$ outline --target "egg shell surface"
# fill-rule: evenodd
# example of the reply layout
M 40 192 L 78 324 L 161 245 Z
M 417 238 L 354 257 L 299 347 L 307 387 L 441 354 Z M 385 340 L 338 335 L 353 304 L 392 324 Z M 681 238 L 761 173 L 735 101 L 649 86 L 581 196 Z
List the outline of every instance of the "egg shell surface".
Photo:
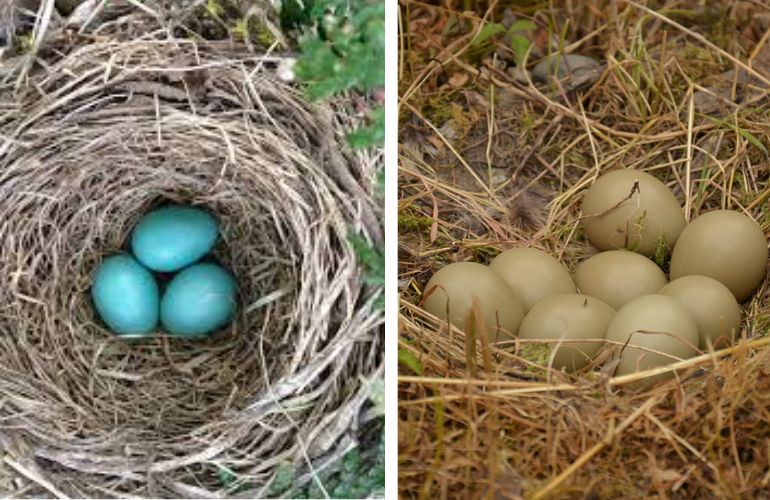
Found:
M 657 293 L 667 282 L 665 274 L 655 263 L 641 255 L 633 252 L 621 250 L 615 250 L 599 253 L 589 258 L 577 265 L 575 271 L 575 281 L 581 293 L 600 299 L 617 311 L 626 303 L 636 297 L 644 295 Z
M 672 280 L 691 275 L 701 275 L 711 277 L 722 283 L 730 289 L 738 302 L 742 302 L 750 297 L 765 277 L 767 267 L 768 255 L 767 239 L 758 224 L 751 218 L 739 212 L 728 210 L 716 210 L 699 215 L 683 231 L 672 253 L 670 271 Z
M 440 269 L 431 277 L 426 286 L 421 304 L 425 310 L 445 321 L 448 319 L 457 328 L 464 330 L 466 318 L 473 309 L 473 300 L 476 296 L 481 304 L 484 325 L 491 341 L 513 339 L 524 316 L 523 305 L 511 288 L 487 266 L 471 262 L 451 263 Z
M 615 312 L 610 306 L 598 299 L 580 294 L 570 293 L 551 296 L 541 301 L 533 307 L 525 317 L 519 329 L 519 337 L 523 339 L 560 340 L 599 339 L 599 341 L 575 343 L 549 344 L 557 351 L 551 353 L 553 360 L 552 366 L 556 369 L 565 369 L 569 372 L 583 368 L 590 362 L 604 344 L 607 327 Z
M 681 359 L 686 359 L 695 356 L 699 338 L 698 326 L 692 314 L 673 297 L 657 294 L 651 294 L 635 298 L 619 309 L 608 325 L 606 339 L 620 344 L 613 346 L 613 360 L 619 360 L 615 373 L 616 377 L 671 364 Z M 674 376 L 672 372 L 649 378 L 648 382 L 662 380 Z M 642 350 L 644 348 L 660 352 L 658 353 Z
M 533 248 L 517 248 L 503 251 L 488 266 L 507 283 L 520 299 L 526 312 L 543 299 L 558 294 L 576 293 L 576 288 L 568 270 L 556 258 L 541 250 Z
M 185 269 L 176 275 L 168 285 L 162 298 L 160 307 L 161 323 L 168 332 L 175 335 L 187 337 L 197 337 L 204 336 L 224 326 L 231 321 L 235 309 L 236 293 L 236 283 L 232 275 L 220 266 L 208 263 L 200 263 Z
M 683 211 L 676 197 L 668 187 L 655 177 L 644 172 L 631 169 L 623 169 L 610 172 L 599 177 L 585 193 L 581 206 L 586 234 L 591 243 L 601 250 L 626 249 L 648 256 L 653 255 L 662 240 L 669 249 L 673 248 L 686 223 Z M 638 181 L 638 189 L 633 188 Z
M 698 324 L 700 337 L 699 346 L 701 350 L 707 350 L 709 341 L 717 348 L 729 346 L 733 343 L 739 329 L 741 320 L 741 309 L 735 298 L 729 289 L 717 280 L 705 276 L 693 275 L 679 278 L 672 281 L 663 287 L 658 293 L 673 297 L 691 313 Z
M 95 307 L 99 315 L 114 333 L 126 337 L 139 337 L 148 335 L 156 329 L 159 316 L 159 291 L 157 283 L 152 273 L 131 256 L 127 254 L 118 254 L 107 258 L 97 267 L 93 277 L 92 296 Z
M 218 225 L 215 219 L 206 211 L 190 206 L 171 205 L 151 211 L 140 220 L 133 232 L 131 244 L 133 252 L 137 259 L 148 268 L 160 272 L 172 272 L 177 271 L 197 261 L 212 250 L 218 236 Z

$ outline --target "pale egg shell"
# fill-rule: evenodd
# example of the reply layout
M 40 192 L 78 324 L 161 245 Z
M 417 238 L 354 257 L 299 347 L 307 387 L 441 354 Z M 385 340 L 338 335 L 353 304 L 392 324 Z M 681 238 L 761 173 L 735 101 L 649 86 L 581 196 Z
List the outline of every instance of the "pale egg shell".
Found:
M 749 298 L 765 277 L 768 260 L 767 239 L 759 226 L 754 220 L 739 212 L 728 210 L 716 210 L 701 215 L 693 220 L 682 233 L 674 249 L 671 260 L 670 271 L 672 280 L 689 275 L 701 275 L 713 278 L 728 287 L 739 303 Z
M 94 274 L 92 290 L 93 301 L 98 314 L 114 333 L 124 337 L 143 337 L 153 332 L 157 326 L 159 314 L 159 291 L 157 283 L 151 272 L 129 255 L 121 253 L 107 258 L 98 266 Z
M 614 360 L 619 360 L 615 373 L 617 377 L 669 364 L 695 356 L 699 339 L 698 326 L 692 314 L 673 297 L 657 294 L 651 294 L 635 298 L 619 309 L 608 325 L 606 340 L 621 343 L 612 347 Z M 650 378 L 647 383 L 672 377 L 673 372 Z M 660 354 L 647 351 L 639 348 L 645 348 L 660 352 Z
M 671 190 L 655 177 L 647 173 L 631 169 L 624 169 L 610 172 L 599 177 L 586 192 L 582 201 L 582 212 L 586 234 L 591 243 L 600 250 L 625 249 L 649 256 L 655 252 L 660 242 L 664 241 L 668 249 L 672 249 L 686 224 L 685 218 L 679 202 Z M 640 186 L 638 190 L 633 189 L 635 182 Z
M 662 288 L 658 293 L 673 297 L 691 313 L 698 324 L 700 336 L 699 347 L 703 350 L 708 349 L 708 340 L 715 347 L 726 347 L 733 343 L 741 322 L 741 312 L 740 307 L 735 298 L 728 288 L 716 280 L 705 276 L 692 275 L 674 280 Z
M 576 293 L 576 288 L 568 270 L 555 258 L 544 251 L 533 248 L 516 248 L 502 252 L 490 263 L 489 267 L 508 284 L 521 301 L 526 312 L 543 299 L 557 294 Z
M 133 253 L 140 262 L 150 269 L 161 272 L 174 272 L 194 263 L 211 251 L 218 237 L 218 224 L 212 216 L 203 210 L 189 206 L 172 205 L 160 208 L 150 212 L 141 219 L 134 230 L 131 242 Z
M 481 264 L 469 262 L 447 264 L 434 274 L 425 287 L 422 308 L 443 320 L 448 320 L 456 327 L 464 330 L 466 318 L 473 309 L 473 298 L 477 297 L 482 307 L 484 324 L 491 341 L 511 339 L 517 332 L 524 315 L 522 303 L 510 287 L 488 267 Z
M 551 296 L 536 304 L 525 317 L 519 329 L 519 337 L 523 339 L 560 340 L 599 339 L 593 342 L 550 344 L 557 351 L 553 355 L 553 369 L 565 369 L 570 372 L 585 367 L 593 358 L 604 344 L 607 327 L 615 312 L 610 306 L 598 299 L 580 294 L 571 293 Z
M 575 281 L 581 293 L 600 299 L 617 311 L 627 302 L 642 295 L 657 293 L 667 282 L 665 274 L 655 263 L 640 255 L 629 251 L 619 250 L 614 250 L 597 254 L 582 262 L 575 268 Z
M 161 301 L 161 321 L 166 330 L 172 334 L 185 337 L 198 337 L 207 335 L 224 326 L 231 321 L 235 308 L 236 282 L 230 273 L 218 265 L 209 263 L 200 263 L 192 266 L 178 273 L 168 285 Z

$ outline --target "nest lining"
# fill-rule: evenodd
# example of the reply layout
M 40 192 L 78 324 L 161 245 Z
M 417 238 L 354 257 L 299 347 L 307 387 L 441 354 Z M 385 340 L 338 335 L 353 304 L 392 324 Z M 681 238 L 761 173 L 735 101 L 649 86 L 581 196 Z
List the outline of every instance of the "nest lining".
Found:
M 70 495 L 109 494 L 212 496 L 243 485 L 262 491 L 279 461 L 300 462 L 330 453 L 353 428 L 366 396 L 359 379 L 377 374 L 381 363 L 380 315 L 373 306 L 373 291 L 362 286 L 357 263 L 345 240 L 352 229 L 379 240 L 378 209 L 368 190 L 378 158 L 366 154 L 344 155 L 342 122 L 349 118 L 331 109 L 307 104 L 296 90 L 273 77 L 269 67 L 274 58 L 239 57 L 204 46 L 174 42 L 138 41 L 86 45 L 36 75 L 21 99 L 8 93 L 1 100 L 15 100 L 0 119 L 0 281 L 0 391 L 6 397 L 0 411 L 0 434 L 4 441 L 24 442 L 24 455 L 58 491 Z M 222 235 L 214 256 L 234 272 L 239 284 L 239 308 L 232 326 L 201 343 L 159 336 L 154 339 L 128 342 L 115 338 L 98 320 L 90 300 L 91 274 L 101 258 L 121 249 L 138 218 L 164 199 L 204 207 L 219 219 Z M 223 485 L 215 472 L 224 468 L 238 473 L 233 485 Z

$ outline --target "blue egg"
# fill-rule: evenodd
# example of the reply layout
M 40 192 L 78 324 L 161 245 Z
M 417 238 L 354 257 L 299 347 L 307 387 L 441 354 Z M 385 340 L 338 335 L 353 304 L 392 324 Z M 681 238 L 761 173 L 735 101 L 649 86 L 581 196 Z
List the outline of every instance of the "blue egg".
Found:
M 106 324 L 117 334 L 123 336 L 144 336 L 154 331 L 158 323 L 160 302 L 158 286 L 153 274 L 128 254 L 117 254 L 104 260 L 97 269 L 93 277 L 92 296 L 97 311 Z
M 202 263 L 191 266 L 177 274 L 168 285 L 161 301 L 161 322 L 168 332 L 177 335 L 189 337 L 197 337 L 206 335 L 224 326 L 230 322 L 235 309 L 236 284 L 232 275 L 220 266 L 207 263 Z
M 133 253 L 142 264 L 155 271 L 164 272 L 175 272 L 197 261 L 212 250 L 219 234 L 216 220 L 208 213 L 198 208 L 174 205 L 157 209 L 145 215 L 139 222 L 133 232 L 132 241 Z

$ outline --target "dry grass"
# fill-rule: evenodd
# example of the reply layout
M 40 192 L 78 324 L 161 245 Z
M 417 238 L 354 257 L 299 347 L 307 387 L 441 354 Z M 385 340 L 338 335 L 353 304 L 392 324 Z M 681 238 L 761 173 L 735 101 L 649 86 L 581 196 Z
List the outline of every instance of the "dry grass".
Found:
M 25 78 L 10 78 L 0 91 L 0 373 L 0 444 L 5 451 L 3 467 L 28 478 L 13 496 L 128 497 L 185 497 L 264 496 L 280 463 L 293 464 L 304 479 L 349 449 L 358 433 L 370 389 L 361 381 L 382 373 L 382 315 L 374 306 L 376 291 L 362 284 L 358 264 L 346 242 L 349 231 L 360 231 L 374 242 L 381 242 L 380 209 L 370 190 L 379 155 L 350 152 L 343 144 L 357 117 L 345 106 L 308 105 L 298 90 L 275 77 L 280 54 L 252 54 L 242 46 L 175 39 L 146 12 L 126 16 L 73 44 L 55 37 L 45 44 Z M 98 322 L 90 301 L 90 275 L 101 258 L 122 248 L 133 225 L 142 214 L 165 199 L 207 207 L 220 220 L 222 237 L 214 255 L 238 277 L 241 303 L 233 326 L 205 341 L 192 343 L 163 336 L 135 342 L 119 341 Z M 138 25 L 145 33 L 125 37 Z
M 678 196 L 689 220 L 708 209 L 728 208 L 749 214 L 769 233 L 770 166 L 767 149 L 770 137 L 767 104 L 770 74 L 768 8 L 758 2 L 736 2 L 727 7 L 697 7 L 696 2 L 667 1 L 664 9 L 650 10 L 651 2 L 552 2 L 520 11 L 540 25 L 529 61 L 548 51 L 541 42 L 550 31 L 567 51 L 590 55 L 605 63 L 596 83 L 577 91 L 568 91 L 569 80 L 558 85 L 517 84 L 504 71 L 511 52 L 501 43 L 480 58 L 469 47 L 482 19 L 499 21 L 505 12 L 493 2 L 477 4 L 475 15 L 453 1 L 437 6 L 406 0 L 402 3 L 399 202 L 400 348 L 413 354 L 424 368 L 419 377 L 402 366 L 400 379 L 399 490 L 404 497 L 575 498 L 761 498 L 770 495 L 770 351 L 767 347 L 770 313 L 767 280 L 743 307 L 742 340 L 735 347 L 679 363 L 678 378 L 645 390 L 628 387 L 640 376 L 615 378 L 598 364 L 572 376 L 547 369 L 548 349 L 524 341 L 468 356 L 465 334 L 438 322 L 415 306 L 431 273 L 449 262 L 472 260 L 485 263 L 500 251 L 515 246 L 535 246 L 558 256 L 569 268 L 596 251 L 585 240 L 579 220 L 581 193 L 603 172 L 622 166 L 646 170 L 664 181 Z M 657 257 L 666 270 L 666 256 Z

